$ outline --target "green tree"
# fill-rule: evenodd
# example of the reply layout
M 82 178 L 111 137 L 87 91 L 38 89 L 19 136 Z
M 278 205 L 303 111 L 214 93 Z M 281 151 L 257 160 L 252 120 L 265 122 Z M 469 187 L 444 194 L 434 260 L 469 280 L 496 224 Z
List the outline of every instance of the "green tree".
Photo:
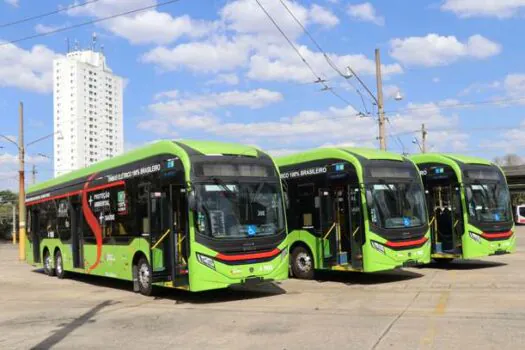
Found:
M 18 206 L 18 194 L 8 190 L 3 190 L 5 191 L 0 191 L 0 239 L 10 239 L 12 232 L 12 207 L 14 203 L 16 207 L 18 212 L 17 204 Z M 18 216 L 15 221 L 18 222 Z

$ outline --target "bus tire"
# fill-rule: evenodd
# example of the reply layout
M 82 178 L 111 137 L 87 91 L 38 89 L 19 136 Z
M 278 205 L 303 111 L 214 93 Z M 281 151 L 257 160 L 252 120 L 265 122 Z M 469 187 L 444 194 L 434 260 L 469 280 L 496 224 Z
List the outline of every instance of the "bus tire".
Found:
M 137 275 L 139 291 L 142 294 L 146 296 L 152 296 L 152 278 L 153 276 L 152 269 L 148 261 L 145 257 L 141 257 L 137 264 Z
M 49 276 L 51 277 L 55 275 L 55 270 L 53 266 L 53 261 L 50 253 L 48 249 L 47 248 L 44 250 L 43 257 L 43 261 L 44 273 Z
M 291 259 L 291 267 L 293 276 L 300 279 L 312 279 L 314 276 L 314 264 L 313 257 L 310 251 L 306 248 L 302 246 L 297 246 L 292 250 Z
M 55 264 L 56 276 L 60 279 L 61 279 L 65 278 L 66 274 L 63 264 L 63 258 L 59 249 L 56 253 L 55 256 Z

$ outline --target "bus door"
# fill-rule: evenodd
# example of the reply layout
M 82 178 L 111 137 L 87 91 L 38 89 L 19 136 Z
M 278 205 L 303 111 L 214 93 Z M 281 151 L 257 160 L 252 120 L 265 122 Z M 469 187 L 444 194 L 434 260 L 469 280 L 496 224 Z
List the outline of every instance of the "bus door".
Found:
M 29 213 L 28 217 L 30 217 L 29 223 L 30 227 L 30 232 L 32 244 L 33 254 L 33 260 L 36 264 L 41 262 L 40 248 L 40 244 L 39 221 L 39 216 L 37 210 L 33 207 L 29 207 Z
M 150 260 L 153 273 L 153 282 L 173 281 L 174 277 L 174 242 L 172 208 L 170 186 L 159 189 L 150 189 L 149 194 L 148 209 L 149 213 L 150 233 Z
M 451 186 L 452 199 L 453 225 L 453 238 L 454 250 L 458 253 L 461 248 L 462 244 L 462 238 L 464 231 L 464 223 L 462 206 L 461 191 L 461 186 L 458 184 L 454 184 L 456 185 Z
M 336 220 L 334 200 L 330 189 L 322 188 L 318 191 L 318 202 L 316 206 L 319 208 L 321 243 L 320 251 L 321 261 L 330 266 L 336 263 L 337 256 L 336 255 L 337 249 L 336 232 L 337 232 L 336 228 L 337 224 Z M 310 219 L 308 225 L 312 226 L 311 217 Z
M 81 204 L 78 197 L 72 197 L 70 206 L 71 214 L 71 239 L 73 263 L 73 268 L 84 268 L 83 255 L 83 245 L 82 224 L 83 216 Z
M 351 262 L 352 267 L 356 269 L 361 269 L 363 266 L 362 245 L 364 241 L 364 229 L 362 213 L 361 191 L 357 185 L 348 185 L 348 205 L 349 211 L 348 216 L 350 221 L 349 225 L 350 231 L 349 230 Z
M 189 283 L 188 274 L 188 257 L 189 249 L 187 209 L 186 190 L 183 185 L 170 185 L 171 205 L 171 222 L 173 233 L 173 242 L 171 246 L 174 247 L 173 257 L 174 267 L 174 283 L 177 285 L 184 285 Z
M 440 185 L 431 188 L 430 193 L 433 204 L 430 208 L 432 208 L 434 220 L 433 224 L 435 228 L 435 233 L 433 238 L 434 242 L 435 252 L 440 253 L 454 253 L 457 245 L 456 230 L 460 225 L 460 221 L 456 220 L 457 214 L 457 208 L 455 204 L 456 185 Z

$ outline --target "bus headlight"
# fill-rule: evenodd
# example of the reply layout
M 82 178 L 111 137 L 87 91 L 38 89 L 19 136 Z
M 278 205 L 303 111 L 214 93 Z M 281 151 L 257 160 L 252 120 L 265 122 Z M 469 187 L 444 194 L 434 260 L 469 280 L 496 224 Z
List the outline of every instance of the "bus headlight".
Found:
M 383 245 L 377 242 L 373 241 L 371 241 L 371 245 L 374 249 L 383 254 L 385 254 L 385 249 Z
M 469 231 L 469 234 L 470 238 L 471 238 L 478 243 L 481 243 L 481 237 L 477 234 Z
M 202 264 L 214 270 L 215 270 L 214 260 L 211 258 L 207 256 L 197 253 L 196 256 L 198 261 Z
M 286 247 L 281 251 L 280 255 L 281 253 L 281 259 L 286 259 L 286 258 L 288 254 L 288 248 Z

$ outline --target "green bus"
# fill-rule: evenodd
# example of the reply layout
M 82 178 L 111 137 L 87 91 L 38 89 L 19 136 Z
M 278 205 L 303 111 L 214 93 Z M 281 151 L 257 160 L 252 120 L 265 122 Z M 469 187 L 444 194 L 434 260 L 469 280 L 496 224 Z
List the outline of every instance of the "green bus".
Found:
M 149 296 L 154 285 L 185 289 L 191 291 L 201 291 L 251 283 L 255 284 L 284 279 L 288 276 L 288 254 L 286 222 L 282 188 L 278 168 L 270 156 L 256 148 L 236 144 L 198 141 L 160 141 L 31 187 L 26 197 L 28 228 L 26 256 L 27 261 L 44 269 L 47 274 L 62 277 L 68 271 L 133 281 L 133 290 Z
M 456 258 L 468 259 L 499 254 L 512 253 L 515 248 L 514 224 L 511 207 L 511 200 L 505 176 L 498 166 L 482 158 L 443 154 L 421 154 L 410 157 L 416 164 L 420 170 L 426 192 L 432 238 L 432 257 L 435 261 L 444 263 L 449 262 Z
M 288 239 L 290 247 L 290 263 L 293 276 L 306 279 L 312 278 L 316 269 L 374 272 L 430 262 L 430 235 L 423 187 L 419 173 L 413 162 L 402 156 L 388 152 L 356 148 L 321 148 L 296 154 L 276 158 L 284 185 L 287 205 Z

